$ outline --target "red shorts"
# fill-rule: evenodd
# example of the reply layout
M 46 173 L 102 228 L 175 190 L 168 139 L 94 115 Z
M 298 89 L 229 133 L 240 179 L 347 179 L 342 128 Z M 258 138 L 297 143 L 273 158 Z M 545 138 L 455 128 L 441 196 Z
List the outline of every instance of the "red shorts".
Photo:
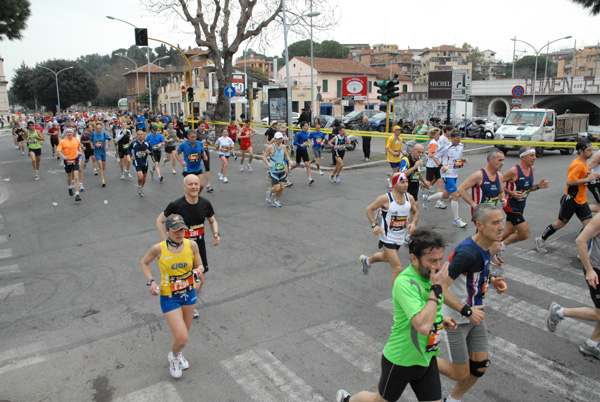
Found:
M 251 141 L 240 141 L 240 150 L 244 151 L 251 147 L 252 147 L 252 145 Z

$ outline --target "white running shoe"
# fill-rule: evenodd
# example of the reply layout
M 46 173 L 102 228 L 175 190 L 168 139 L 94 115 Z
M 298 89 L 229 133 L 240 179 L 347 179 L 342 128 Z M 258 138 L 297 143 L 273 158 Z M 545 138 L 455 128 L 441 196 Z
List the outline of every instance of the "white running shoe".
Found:
M 341 183 L 342 181 L 342 179 L 338 176 L 336 176 L 336 181 L 337 183 Z
M 310 178 L 309 179 L 309 185 L 312 185 L 314 183 L 314 179 Z
M 177 173 L 175 169 L 172 169 L 172 174 L 176 174 Z
M 460 228 L 463 228 L 467 226 L 467 223 L 466 223 L 459 218 L 453 221 L 453 225 L 454 225 Z
M 182 354 L 182 352 L 181 351 L 178 355 L 179 363 L 180 361 L 180 366 L 182 370 L 187 370 L 189 367 L 189 363 L 184 357 Z
M 223 176 L 221 172 L 218 172 L 218 177 L 221 182 L 223 180 Z
M 282 204 L 278 201 L 280 200 L 274 199 L 273 202 L 272 206 L 273 205 L 275 207 L 281 208 L 282 206 Z
M 446 209 L 447 207 L 447 206 L 443 201 L 439 200 L 438 200 L 435 205 L 435 208 L 442 209 Z
M 84 192 L 85 190 L 83 183 L 80 183 L 80 192 Z
M 266 195 L 266 200 L 267 204 L 272 205 L 272 198 L 271 194 L 269 190 L 267 190 Z
M 324 173 L 319 169 L 318 173 L 322 176 Z
M 341 389 L 337 392 L 336 397 L 336 402 L 348 402 L 351 395 L 345 390 L 343 389 Z
M 121 180 L 124 180 L 124 173 L 122 173 L 121 176 Z
M 172 377 L 176 378 L 180 378 L 182 375 L 182 370 L 179 358 L 175 358 L 172 352 L 169 352 L 168 356 L 169 366 L 169 370 Z
M 128 170 L 127 173 L 128 178 L 132 178 L 132 176 L 130 172 Z
M 538 252 L 543 254 L 547 254 L 548 252 L 545 245 L 545 240 L 540 237 L 536 238 L 535 237 L 535 241 L 536 247 Z
M 228 178 L 226 177 L 224 177 L 223 180 L 224 183 L 228 183 Z
M 422 206 L 424 210 L 427 210 L 429 201 L 429 196 L 427 194 L 423 194 L 422 197 Z
M 250 173 L 254 171 L 253 170 L 250 164 L 247 164 L 248 169 Z
M 240 165 L 240 172 L 244 172 L 244 169 L 242 165 Z
M 368 275 L 369 271 L 369 269 L 372 267 L 367 263 L 368 257 L 365 255 L 360 255 L 359 260 L 361 261 L 362 267 L 362 271 L 364 275 Z

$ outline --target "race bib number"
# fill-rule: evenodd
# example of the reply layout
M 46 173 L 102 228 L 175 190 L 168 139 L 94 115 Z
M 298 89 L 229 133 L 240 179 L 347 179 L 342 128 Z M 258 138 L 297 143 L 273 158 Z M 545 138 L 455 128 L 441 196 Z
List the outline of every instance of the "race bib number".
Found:
M 322 144 L 322 139 L 321 138 L 317 138 L 316 141 L 317 144 Z
M 275 166 L 275 171 L 284 171 L 285 169 L 285 164 L 283 163 L 276 163 Z
M 128 149 L 130 146 L 130 144 L 125 144 L 124 146 L 123 144 L 123 149 Z
M 428 342 L 427 346 L 425 350 L 427 352 L 436 352 L 439 348 L 439 344 L 441 340 L 441 335 L 443 327 L 443 321 L 441 321 L 433 324 L 432 328 L 430 330 Z
M 160 145 L 158 144 L 156 146 L 155 144 L 152 148 L 154 149 L 152 150 L 158 150 L 160 147 Z
M 193 238 L 193 239 L 197 238 L 201 239 L 203 238 L 204 230 L 204 224 L 201 225 L 193 226 L 186 230 L 185 234 L 185 238 Z
M 464 160 L 462 159 L 458 159 L 454 160 L 453 168 L 456 169 L 462 168 L 464 165 Z
M 222 152 L 227 152 L 229 151 L 229 147 L 221 147 L 220 150 Z
M 97 148 L 102 148 L 103 146 L 103 142 L 95 142 L 94 146 Z
M 180 276 L 173 276 L 169 278 L 170 284 L 170 288 L 172 295 L 176 295 L 185 294 L 191 291 L 194 287 L 194 283 L 192 271 L 189 272 Z
M 485 203 L 489 203 L 497 206 L 498 200 L 499 202 L 499 197 L 495 197 L 493 198 L 488 198 L 483 202 Z
M 37 141 L 37 139 L 33 138 L 34 139 L 29 139 L 28 142 L 32 144 L 35 144 Z
M 65 159 L 65 164 L 68 165 L 72 165 L 76 162 L 74 160 L 70 159 Z
M 140 159 L 148 157 L 146 156 L 148 155 L 144 152 L 136 152 L 136 158 Z
M 188 154 L 188 161 L 193 162 L 199 161 L 199 155 L 198 153 Z
M 420 180 L 421 172 L 417 170 L 418 171 L 413 172 L 410 176 L 410 180 L 413 181 L 418 181 Z
M 526 189 L 528 190 L 523 191 L 523 198 L 519 199 L 519 201 L 523 201 L 524 202 L 527 198 L 529 195 L 531 191 L 531 189 Z
M 339 151 L 345 151 L 346 149 L 346 145 L 339 145 L 338 148 Z
M 400 231 L 405 229 L 407 225 L 407 216 L 392 216 L 390 222 L 390 229 L 393 231 Z

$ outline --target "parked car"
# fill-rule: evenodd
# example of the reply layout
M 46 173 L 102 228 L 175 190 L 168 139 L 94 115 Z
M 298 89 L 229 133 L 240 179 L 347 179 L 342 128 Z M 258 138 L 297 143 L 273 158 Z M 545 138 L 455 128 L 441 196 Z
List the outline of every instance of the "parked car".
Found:
M 386 116 L 387 116 L 386 112 L 378 112 L 370 118 L 369 117 L 369 122 L 371 125 L 373 131 L 385 132 L 386 126 Z M 390 121 L 389 123 L 391 128 L 390 131 L 393 129 L 393 117 L 394 116 L 390 115 Z
M 317 118 L 321 121 L 322 125 L 322 128 L 325 128 L 330 122 L 332 123 L 334 119 L 334 117 L 329 115 L 318 115 L 314 118 L 317 119 Z
M 299 120 L 300 114 L 296 112 L 292 112 L 292 125 L 297 125 Z M 269 117 L 267 116 L 261 120 L 262 124 L 266 125 L 270 125 L 269 122 Z M 276 119 L 279 121 L 282 119 Z
M 354 125 L 362 123 L 363 116 L 364 117 L 370 118 L 381 112 L 377 110 L 366 109 L 364 110 L 356 110 L 348 113 L 341 118 L 341 124 L 346 128 L 351 129 Z

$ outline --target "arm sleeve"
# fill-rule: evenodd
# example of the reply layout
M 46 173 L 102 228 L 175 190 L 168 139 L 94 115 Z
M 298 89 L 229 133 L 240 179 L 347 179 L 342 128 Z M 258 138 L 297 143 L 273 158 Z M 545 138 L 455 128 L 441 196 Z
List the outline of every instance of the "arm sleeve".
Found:
M 454 280 L 459 277 L 462 273 L 467 272 L 473 272 L 477 262 L 476 259 L 478 251 L 472 247 L 468 246 L 463 246 L 458 248 L 454 254 L 452 261 L 449 266 L 449 276 Z

